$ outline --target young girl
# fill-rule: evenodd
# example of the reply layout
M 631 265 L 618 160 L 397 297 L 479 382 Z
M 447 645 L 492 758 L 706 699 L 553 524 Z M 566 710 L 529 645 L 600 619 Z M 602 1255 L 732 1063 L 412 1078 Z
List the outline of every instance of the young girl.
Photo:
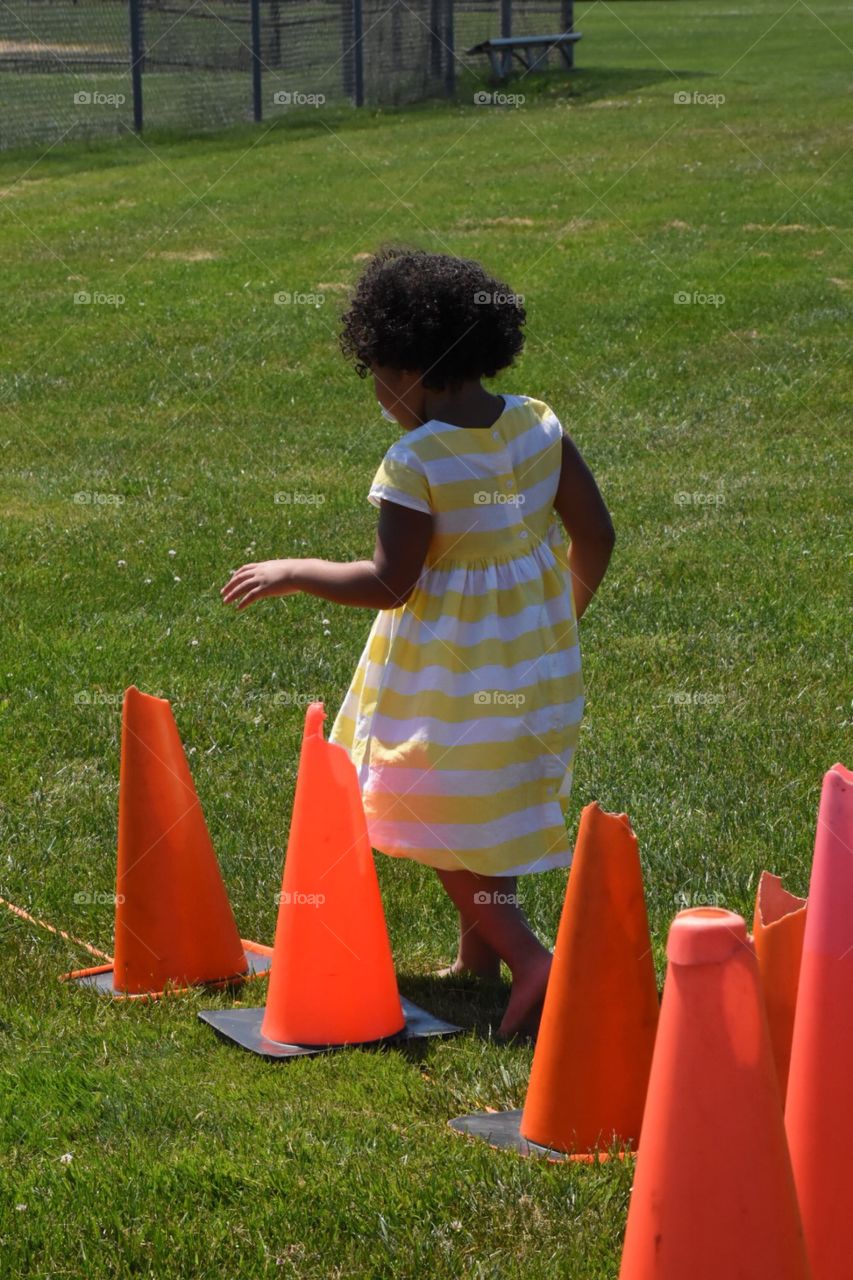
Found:
M 373 848 L 434 867 L 459 914 L 459 950 L 450 972 L 497 977 L 502 959 L 512 973 L 512 989 L 500 1034 L 535 1034 L 552 958 L 530 929 L 517 903 L 516 876 L 568 865 L 572 857 L 564 820 L 584 699 L 576 625 L 606 572 L 614 542 L 613 525 L 592 475 L 548 404 L 524 395 L 494 395 L 481 382 L 511 365 L 523 346 L 524 307 L 505 285 L 472 260 L 394 247 L 381 251 L 367 264 L 344 319 L 340 345 L 362 378 L 370 371 L 381 410 L 404 430 L 384 456 L 367 497 L 380 511 L 373 559 L 352 563 L 290 558 L 243 565 L 222 590 L 223 600 L 243 609 L 258 599 L 303 591 L 340 604 L 378 610 L 355 674 L 328 738 L 346 749 L 358 771 Z

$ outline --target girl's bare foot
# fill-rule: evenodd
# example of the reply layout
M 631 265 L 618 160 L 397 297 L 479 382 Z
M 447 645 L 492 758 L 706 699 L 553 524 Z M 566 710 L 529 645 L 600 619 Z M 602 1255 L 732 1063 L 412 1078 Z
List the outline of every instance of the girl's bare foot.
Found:
M 442 968 L 433 972 L 433 976 L 444 979 L 457 977 L 474 978 L 496 984 L 500 982 L 500 964 L 499 959 L 496 965 L 490 964 L 484 968 L 479 967 L 475 968 L 464 964 L 458 958 L 453 965 Z
M 538 1030 L 546 990 L 550 973 L 552 960 L 550 953 L 544 951 L 514 975 L 510 999 L 499 1029 L 500 1038 L 509 1038 L 513 1036 L 535 1036 Z

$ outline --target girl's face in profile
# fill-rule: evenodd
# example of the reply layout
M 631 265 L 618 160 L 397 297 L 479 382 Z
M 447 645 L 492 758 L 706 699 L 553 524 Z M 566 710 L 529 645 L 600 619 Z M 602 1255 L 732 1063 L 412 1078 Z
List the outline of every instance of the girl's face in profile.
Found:
M 407 431 L 415 428 L 423 422 L 422 410 L 423 392 L 420 381 L 420 371 L 400 370 L 376 365 L 372 365 L 371 369 L 376 397 L 383 409 Z

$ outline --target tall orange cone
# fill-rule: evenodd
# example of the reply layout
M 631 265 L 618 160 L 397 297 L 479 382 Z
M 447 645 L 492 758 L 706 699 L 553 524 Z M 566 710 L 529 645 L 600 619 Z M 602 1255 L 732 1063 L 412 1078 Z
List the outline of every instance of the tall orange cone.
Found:
M 582 813 L 520 1129 L 526 1140 L 557 1150 L 584 1152 L 613 1145 L 631 1146 L 639 1136 L 658 1018 L 659 1004 L 637 841 L 626 814 L 608 814 L 593 802 Z
M 381 1043 L 400 1036 L 448 1034 L 460 1029 L 436 1021 L 407 1001 L 401 1003 L 356 770 L 344 749 L 323 739 L 324 704 L 317 702 L 307 708 L 280 901 L 266 1009 L 207 1011 L 199 1016 L 222 1035 L 261 1055 L 275 1058 L 351 1044 Z
M 657 988 L 636 837 L 625 814 L 609 814 L 592 802 L 582 812 L 523 1112 L 483 1113 L 451 1120 L 453 1129 L 528 1154 L 538 1147 L 584 1160 L 615 1145 L 631 1147 L 639 1137 L 659 1010 Z
M 853 1111 L 850 1094 L 853 1083 L 853 773 L 838 763 L 823 776 L 793 1034 L 785 1121 L 814 1280 L 844 1280 L 851 1275 L 853 1247 Z
M 784 1129 L 781 1101 L 755 954 L 742 917 L 720 908 L 706 907 L 679 912 L 670 928 L 667 951 L 669 961 L 628 1218 L 619 1280 L 759 1280 L 808 1280 L 809 1272 Z
M 132 996 L 163 994 L 164 988 L 223 982 L 269 966 L 268 949 L 241 942 L 169 701 L 142 693 L 132 685 L 125 693 L 122 719 L 114 964 L 67 975 L 109 994 Z M 254 948 L 251 963 L 246 948 Z
M 807 900 L 796 896 L 784 889 L 780 878 L 764 870 L 761 875 L 756 900 L 753 927 L 754 942 L 764 994 L 772 1045 L 783 1102 L 786 1095 L 793 1025 L 806 916 Z
M 324 714 L 322 703 L 308 706 L 283 879 L 263 1034 L 271 1040 L 310 1044 L 341 1044 L 377 1040 L 400 1033 L 405 1024 L 356 772 L 343 747 L 325 741 L 322 730 Z

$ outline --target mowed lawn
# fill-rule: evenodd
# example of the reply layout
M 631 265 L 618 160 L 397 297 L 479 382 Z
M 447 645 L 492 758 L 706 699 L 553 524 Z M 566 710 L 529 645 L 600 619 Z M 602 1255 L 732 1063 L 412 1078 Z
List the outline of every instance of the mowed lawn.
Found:
M 347 559 L 371 555 L 376 517 L 365 492 L 395 430 L 336 350 L 337 319 L 364 257 L 387 239 L 479 258 L 525 297 L 529 317 L 526 353 L 493 386 L 550 402 L 592 464 L 619 535 L 611 571 L 581 627 L 588 697 L 569 824 L 590 800 L 629 814 L 639 838 L 659 977 L 669 921 L 686 904 L 720 902 L 751 917 L 757 877 L 765 866 L 805 893 L 822 771 L 849 752 L 850 690 L 846 680 L 851 273 L 848 94 L 853 15 L 839 3 L 718 5 L 629 1 L 578 6 L 579 72 L 513 80 L 519 107 L 474 106 L 475 81 L 461 85 L 459 101 L 394 112 L 309 109 L 280 126 L 185 140 L 156 136 L 0 156 L 4 281 L 2 411 L 2 827 L 0 895 L 109 952 L 112 942 L 121 693 L 130 684 L 171 699 L 242 935 L 271 941 L 306 700 L 322 697 L 332 723 L 373 617 L 302 596 L 230 613 L 217 595 L 230 570 L 247 560 L 301 554 Z M 629 1196 L 631 1167 L 551 1167 L 459 1139 L 445 1125 L 455 1113 L 522 1104 L 532 1050 L 495 1044 L 489 1033 L 503 1002 L 427 976 L 454 955 L 454 916 L 431 872 L 377 859 L 402 992 L 467 1027 L 463 1037 L 401 1052 L 353 1051 L 274 1067 L 217 1041 L 195 1013 L 235 997 L 200 993 L 144 1007 L 115 1005 L 57 982 L 86 953 L 0 911 L 0 1274 L 12 1277 L 506 1277 L 614 1280 Z M 531 920 L 553 942 L 567 880 L 555 871 L 523 885 Z

